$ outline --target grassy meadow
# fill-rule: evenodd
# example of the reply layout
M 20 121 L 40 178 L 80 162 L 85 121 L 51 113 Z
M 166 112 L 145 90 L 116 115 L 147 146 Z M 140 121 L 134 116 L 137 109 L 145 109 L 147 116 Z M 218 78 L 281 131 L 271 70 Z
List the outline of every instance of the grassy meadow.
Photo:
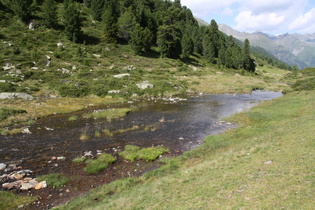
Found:
M 315 91 L 306 92 L 302 91 L 290 93 L 280 98 L 264 102 L 247 112 L 234 115 L 229 120 L 239 124 L 238 128 L 227 131 L 222 134 L 208 137 L 201 146 L 176 158 L 162 160 L 165 165 L 138 178 L 125 178 L 97 188 L 86 194 L 57 209 L 312 209 L 315 204 L 314 198 L 315 194 L 314 188 L 315 178 L 314 158 L 315 136 L 314 132 L 315 120 Z

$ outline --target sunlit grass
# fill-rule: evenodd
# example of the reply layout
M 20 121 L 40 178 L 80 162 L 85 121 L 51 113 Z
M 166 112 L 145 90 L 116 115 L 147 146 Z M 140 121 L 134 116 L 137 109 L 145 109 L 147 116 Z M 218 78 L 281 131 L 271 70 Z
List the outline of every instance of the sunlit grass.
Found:
M 12 192 L 0 191 L 0 209 L 17 209 L 22 206 L 25 208 L 33 202 L 36 201 L 37 197 L 36 196 L 32 197 L 28 196 L 22 196 L 16 195 Z

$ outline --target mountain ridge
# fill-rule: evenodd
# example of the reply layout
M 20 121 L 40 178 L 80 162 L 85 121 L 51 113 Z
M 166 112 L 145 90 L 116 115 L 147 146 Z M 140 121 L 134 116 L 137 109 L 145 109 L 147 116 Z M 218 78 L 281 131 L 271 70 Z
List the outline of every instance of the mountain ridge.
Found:
M 231 35 L 239 40 L 243 41 L 247 38 L 253 46 L 257 46 L 261 47 L 265 49 L 276 57 L 280 60 L 292 66 L 297 65 L 301 69 L 309 67 L 315 66 L 315 33 L 311 34 L 296 34 L 298 33 L 291 34 L 287 33 L 279 35 L 272 35 L 262 32 L 257 32 L 251 33 L 238 31 L 227 25 L 223 24 L 218 24 L 219 30 L 228 35 Z

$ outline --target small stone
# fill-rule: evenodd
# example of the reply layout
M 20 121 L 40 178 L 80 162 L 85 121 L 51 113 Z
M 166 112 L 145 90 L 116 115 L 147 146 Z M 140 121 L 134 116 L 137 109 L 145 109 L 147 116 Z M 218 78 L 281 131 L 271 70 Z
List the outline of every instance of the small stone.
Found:
M 37 185 L 35 185 L 31 183 L 22 183 L 20 190 L 29 190 L 35 187 Z
M 30 128 L 26 128 L 21 132 L 24 134 L 32 134 L 29 129 Z
M 47 185 L 46 181 L 43 181 L 39 183 L 35 186 L 36 191 L 37 190 L 42 189 L 47 187 Z
M 273 162 L 271 161 L 268 161 L 264 162 L 264 164 L 271 164 Z
M 63 160 L 67 159 L 63 156 L 59 157 L 57 157 L 57 160 Z
M 0 163 L 0 170 L 4 170 L 6 168 L 6 164 L 2 163 Z

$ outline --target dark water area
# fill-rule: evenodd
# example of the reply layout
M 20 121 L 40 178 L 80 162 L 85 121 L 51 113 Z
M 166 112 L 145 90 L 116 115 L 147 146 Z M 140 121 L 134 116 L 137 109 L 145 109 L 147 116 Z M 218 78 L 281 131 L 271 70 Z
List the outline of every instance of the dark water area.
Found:
M 251 94 L 241 94 L 235 95 L 227 94 L 192 96 L 185 99 L 173 99 L 156 101 L 152 100 L 127 102 L 103 107 L 93 107 L 93 109 L 81 111 L 76 113 L 61 115 L 57 115 L 38 120 L 36 124 L 32 125 L 29 129 L 32 134 L 28 134 L 9 136 L 1 136 L 0 145 L 0 163 L 5 163 L 11 161 L 19 161 L 30 169 L 37 169 L 39 174 L 43 168 L 39 166 L 45 163 L 53 156 L 64 156 L 69 163 L 73 158 L 83 155 L 84 152 L 91 151 L 95 156 L 97 150 L 107 151 L 111 153 L 118 148 L 122 148 L 128 144 L 136 145 L 140 147 L 145 147 L 161 145 L 171 149 L 173 153 L 189 150 L 201 143 L 203 139 L 207 136 L 218 133 L 233 126 L 228 123 L 220 122 L 222 118 L 250 108 L 260 101 L 273 99 L 281 96 L 281 93 L 273 92 L 256 91 Z M 135 109 L 122 119 L 107 122 L 106 120 L 84 119 L 81 114 L 98 109 L 111 108 L 113 107 L 130 107 Z M 138 125 L 138 129 L 118 134 L 110 137 L 102 133 L 102 129 L 108 129 L 112 131 L 116 131 L 120 129 L 127 129 Z M 80 136 L 85 133 L 90 137 L 89 140 L 80 140 Z M 75 121 L 68 120 L 71 115 L 77 115 L 79 118 Z M 95 137 L 95 132 L 101 132 L 100 137 Z

